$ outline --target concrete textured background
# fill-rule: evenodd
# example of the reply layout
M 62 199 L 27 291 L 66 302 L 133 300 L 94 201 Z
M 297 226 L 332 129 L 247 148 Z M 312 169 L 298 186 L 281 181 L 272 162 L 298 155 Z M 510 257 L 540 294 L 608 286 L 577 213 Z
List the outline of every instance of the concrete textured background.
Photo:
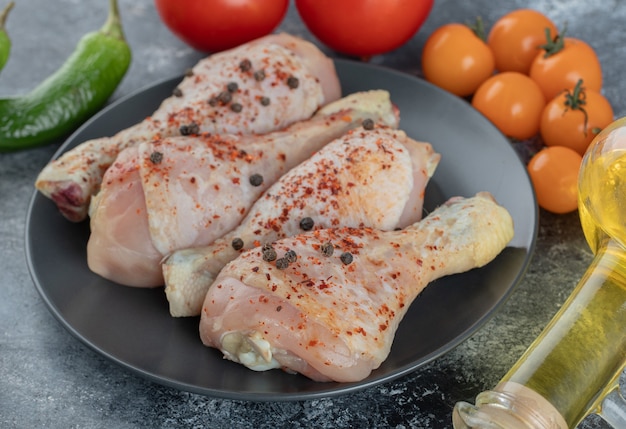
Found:
M 557 311 L 593 258 L 584 240 L 576 213 L 560 216 L 541 211 L 538 242 L 533 260 L 519 287 L 498 313 L 473 337 L 449 353 L 406 377 L 349 395 L 300 402 L 254 403 L 206 397 L 155 384 L 123 369 L 83 345 L 63 329 L 50 314 L 34 288 L 25 262 L 24 247 L 25 216 L 35 177 L 61 143 L 39 149 L 0 155 L 0 350 L 0 428 L 200 428 L 339 427 L 450 428 L 452 407 L 458 400 L 473 400 L 476 394 L 495 385 Z M 604 92 L 614 106 L 616 116 L 626 116 L 624 68 L 626 62 L 625 3 L 617 1 L 591 2 L 567 0 L 514 0 L 487 1 L 435 0 L 435 7 L 421 31 L 400 50 L 372 58 L 372 62 L 419 75 L 421 49 L 426 38 L 436 27 L 450 21 L 465 22 L 480 15 L 488 26 L 504 13 L 516 8 L 531 7 L 548 14 L 558 26 L 567 22 L 570 35 L 586 40 L 596 49 L 604 68 Z M 7 26 L 14 43 L 11 58 L 0 76 L 0 96 L 24 93 L 59 67 L 82 35 L 102 25 L 109 2 L 72 0 L 17 0 Z M 163 78 L 179 75 L 204 55 L 180 43 L 161 23 L 150 0 L 119 0 L 126 36 L 133 50 L 133 65 L 111 101 Z M 292 7 L 280 29 L 313 40 Z M 609 427 L 596 416 L 588 417 L 580 428 Z

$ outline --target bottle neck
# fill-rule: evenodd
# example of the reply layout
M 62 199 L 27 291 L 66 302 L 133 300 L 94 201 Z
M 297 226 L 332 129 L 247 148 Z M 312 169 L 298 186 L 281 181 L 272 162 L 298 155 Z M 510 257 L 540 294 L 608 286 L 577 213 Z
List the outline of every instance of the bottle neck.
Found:
M 453 424 L 455 429 L 469 429 L 473 428 L 488 429 L 568 429 L 567 423 L 553 405 L 540 395 L 531 389 L 523 385 L 511 381 L 499 383 L 494 390 L 483 392 L 476 397 L 476 406 L 463 402 L 457 403 L 453 411 Z

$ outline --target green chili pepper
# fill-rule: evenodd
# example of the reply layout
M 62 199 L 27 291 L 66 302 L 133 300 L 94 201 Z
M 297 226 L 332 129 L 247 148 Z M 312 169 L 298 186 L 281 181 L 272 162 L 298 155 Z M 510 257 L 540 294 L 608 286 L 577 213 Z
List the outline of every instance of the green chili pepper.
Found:
M 9 12 L 12 8 L 14 6 L 14 2 L 10 2 L 0 14 L 0 71 L 4 66 L 9 58 L 11 47 L 11 41 L 6 31 L 5 26 L 6 20 Z
M 131 61 L 131 50 L 125 40 L 116 0 L 110 0 L 109 17 L 100 30 L 86 34 L 79 42 L 75 50 L 60 68 L 31 91 L 24 95 L 0 99 L 0 152 L 5 152 L 34 147 L 50 143 L 70 133 L 101 108 L 113 93 L 126 73 Z

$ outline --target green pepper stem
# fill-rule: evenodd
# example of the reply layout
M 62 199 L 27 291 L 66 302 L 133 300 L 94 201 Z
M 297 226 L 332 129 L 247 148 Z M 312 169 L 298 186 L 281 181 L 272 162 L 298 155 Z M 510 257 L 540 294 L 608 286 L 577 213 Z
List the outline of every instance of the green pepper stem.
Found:
M 117 0 L 109 0 L 109 13 L 106 21 L 100 30 L 100 32 L 114 38 L 125 40 L 124 34 L 121 21 Z
M 10 10 L 14 7 L 14 3 L 12 0 L 4 9 L 0 14 L 0 30 L 4 30 L 5 28 L 5 23 Z

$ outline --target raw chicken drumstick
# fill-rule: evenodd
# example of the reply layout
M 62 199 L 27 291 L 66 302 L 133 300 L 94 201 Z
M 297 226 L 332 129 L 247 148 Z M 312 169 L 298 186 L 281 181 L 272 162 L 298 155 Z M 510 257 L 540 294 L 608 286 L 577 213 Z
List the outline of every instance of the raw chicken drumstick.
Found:
M 63 215 L 71 221 L 80 221 L 86 218 L 90 197 L 98 191 L 104 173 L 124 148 L 158 137 L 205 133 L 261 134 L 281 129 L 297 121 L 307 119 L 321 106 L 338 99 L 341 95 L 340 85 L 332 61 L 311 43 L 286 34 L 267 36 L 234 49 L 215 54 L 199 62 L 186 76 L 174 91 L 151 116 L 141 122 L 110 137 L 99 138 L 82 143 L 51 162 L 40 173 L 35 185 L 42 194 L 54 201 Z
M 421 219 L 423 198 L 425 188 L 438 163 L 440 156 L 434 152 L 430 144 L 418 142 L 407 137 L 404 132 L 386 128 L 367 129 L 359 128 L 331 142 L 310 158 L 286 173 L 257 200 L 246 217 L 237 228 L 206 247 L 177 250 L 163 262 L 163 272 L 171 316 L 199 316 L 206 292 L 223 266 L 245 250 L 303 232 L 303 228 L 314 229 L 345 226 L 358 227 L 366 226 L 384 230 L 391 230 L 409 225 Z M 301 224 L 309 219 L 313 224 L 308 226 Z
M 204 344 L 221 350 L 226 358 L 258 371 L 277 368 L 302 374 L 316 381 L 354 382 L 364 379 L 387 358 L 397 327 L 412 302 L 428 283 L 440 277 L 469 270 L 486 264 L 496 257 L 513 237 L 513 222 L 507 210 L 497 204 L 488 193 L 480 193 L 471 199 L 453 198 L 419 222 L 403 230 L 386 232 L 367 228 L 347 228 L 318 230 L 278 241 L 272 246 L 258 247 L 243 253 L 224 268 L 209 289 L 203 305 L 199 330 Z M 269 252 L 276 252 L 278 258 L 268 262 Z
M 140 143 L 124 150 L 106 173 L 100 191 L 93 199 L 90 211 L 91 235 L 87 246 L 88 266 L 97 274 L 124 285 L 150 287 L 164 285 L 160 261 L 174 250 L 208 245 L 237 226 L 261 194 L 287 171 L 339 136 L 360 125 L 366 119 L 392 127 L 398 126 L 398 114 L 386 91 L 369 91 L 350 95 L 322 108 L 309 120 L 296 123 L 284 130 L 259 136 L 208 135 L 167 138 Z

